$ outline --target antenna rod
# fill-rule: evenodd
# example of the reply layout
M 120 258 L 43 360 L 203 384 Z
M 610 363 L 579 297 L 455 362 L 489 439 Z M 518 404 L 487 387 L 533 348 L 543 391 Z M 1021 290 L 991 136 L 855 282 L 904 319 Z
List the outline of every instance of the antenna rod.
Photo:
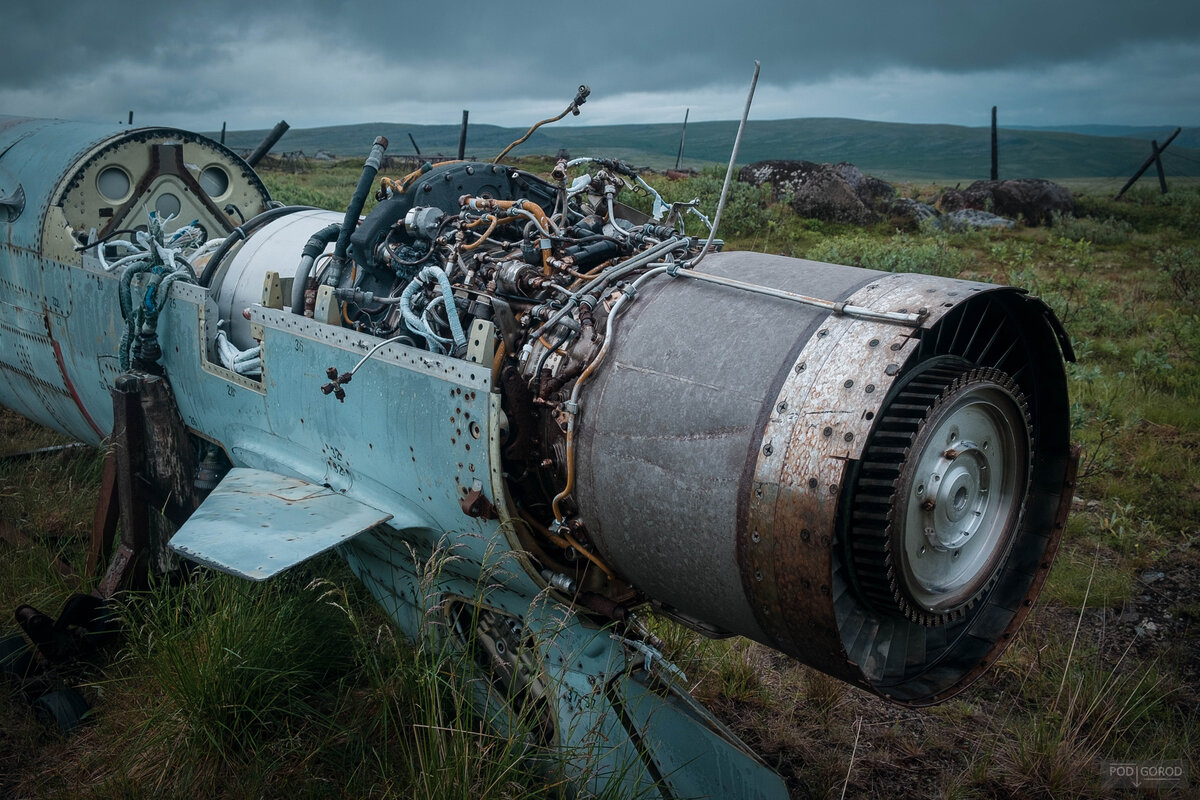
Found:
M 720 221 L 736 162 L 744 129 L 747 121 L 760 71 L 760 62 L 756 60 L 751 85 L 735 139 L 726 175 L 708 239 L 704 247 L 688 268 L 694 269 L 707 254 L 715 237 Z
M 685 109 L 685 117 L 681 133 L 681 137 L 675 167 L 676 171 L 680 168 L 681 160 L 684 149 L 684 145 L 686 134 L 686 130 L 690 108 Z

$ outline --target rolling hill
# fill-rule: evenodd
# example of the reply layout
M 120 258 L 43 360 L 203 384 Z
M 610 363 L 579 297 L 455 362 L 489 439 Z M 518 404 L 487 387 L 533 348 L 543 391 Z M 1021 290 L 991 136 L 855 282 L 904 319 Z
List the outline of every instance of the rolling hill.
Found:
M 869 173 L 892 180 L 969 180 L 988 176 L 990 165 L 990 129 L 949 125 L 889 123 L 835 118 L 750 121 L 744 136 L 739 161 L 745 163 L 769 159 L 803 159 L 819 162 L 849 161 Z M 1003 128 L 999 131 L 1000 177 L 1089 178 L 1121 178 L 1129 176 L 1150 153 L 1149 137 L 1161 135 L 1162 128 L 1117 129 L 1117 133 L 1150 132 L 1144 137 L 1093 135 L 1074 131 Z M 521 155 L 554 154 L 564 148 L 573 155 L 595 154 L 622 158 L 636 165 L 661 169 L 674 166 L 681 126 L 672 123 L 620 125 L 543 127 L 513 153 Z M 375 135 L 388 136 L 393 154 L 412 154 L 410 132 L 425 155 L 456 155 L 460 128 L 456 125 L 411 125 L 400 123 L 370 123 L 290 130 L 274 149 L 275 153 L 302 151 L 310 156 L 321 149 L 337 156 L 364 156 Z M 688 124 L 683 166 L 695 167 L 727 161 L 737 122 L 717 121 Z M 468 129 L 467 156 L 489 160 L 526 130 L 474 123 Z M 1183 135 L 1163 154 L 1168 176 L 1200 176 L 1200 149 L 1181 146 Z M 228 132 L 226 143 L 236 150 L 250 150 L 264 138 L 266 130 Z

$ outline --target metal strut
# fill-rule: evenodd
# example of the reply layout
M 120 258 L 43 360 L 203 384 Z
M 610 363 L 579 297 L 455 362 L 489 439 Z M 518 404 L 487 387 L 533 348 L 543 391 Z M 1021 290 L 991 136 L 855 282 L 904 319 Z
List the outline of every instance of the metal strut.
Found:
M 887 311 L 879 311 L 863 307 L 822 299 L 706 273 L 700 273 L 690 269 L 668 269 L 667 274 L 677 277 L 684 277 L 790 301 L 827 310 L 835 314 L 882 322 L 918 326 L 927 315 L 919 313 L 906 313 Z

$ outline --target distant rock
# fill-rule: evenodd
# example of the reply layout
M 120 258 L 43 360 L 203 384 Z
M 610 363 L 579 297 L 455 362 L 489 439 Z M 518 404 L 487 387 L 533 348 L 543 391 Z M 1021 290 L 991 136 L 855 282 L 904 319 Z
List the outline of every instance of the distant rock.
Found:
M 887 208 L 888 214 L 894 217 L 906 219 L 919 224 L 925 220 L 939 217 L 939 212 L 934 207 L 911 198 L 898 197 L 891 200 Z
M 1068 189 L 1051 181 L 1042 179 L 1022 179 L 995 181 L 976 181 L 964 190 L 946 189 L 937 202 L 942 211 L 951 212 L 967 209 L 976 209 L 1011 218 L 1021 218 L 1029 225 L 1049 224 L 1054 213 L 1069 214 L 1074 212 L 1073 196 Z
M 848 163 L 822 164 L 806 161 L 774 161 L 760 161 L 742 168 L 738 176 L 739 180 L 755 185 L 770 184 L 776 201 L 788 200 L 795 211 L 802 216 L 836 222 L 859 224 L 870 224 L 880 220 L 875 208 L 881 201 L 893 197 L 894 189 L 884 181 L 864 175 L 857 167 Z
M 1014 221 L 985 211 L 967 208 L 940 215 L 930 219 L 926 224 L 929 228 L 954 232 L 973 229 L 990 228 L 1001 228 L 1010 229 L 1015 226 Z

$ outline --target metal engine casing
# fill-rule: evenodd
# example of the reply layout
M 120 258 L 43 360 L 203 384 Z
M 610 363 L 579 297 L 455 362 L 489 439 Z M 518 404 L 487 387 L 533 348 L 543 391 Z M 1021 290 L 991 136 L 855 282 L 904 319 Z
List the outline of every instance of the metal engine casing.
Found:
M 775 288 L 821 296 L 875 309 L 925 313 L 920 328 L 842 316 L 820 309 L 701 283 L 662 279 L 647 286 L 622 322 L 612 353 L 585 393 L 579 452 L 579 507 L 592 541 L 631 583 L 679 618 L 753 638 L 840 678 L 909 704 L 936 702 L 960 690 L 996 657 L 1027 612 L 1048 568 L 1070 457 L 1065 377 L 1059 350 L 1069 346 L 1047 306 L 1015 289 L 918 274 L 896 274 L 745 252 L 709 255 L 699 270 Z M 949 355 L 1014 376 L 1028 401 L 1037 464 L 1012 552 L 983 599 L 957 619 L 939 625 L 915 621 L 864 596 L 855 588 L 850 520 L 859 491 L 854 476 L 898 381 L 930 359 Z

